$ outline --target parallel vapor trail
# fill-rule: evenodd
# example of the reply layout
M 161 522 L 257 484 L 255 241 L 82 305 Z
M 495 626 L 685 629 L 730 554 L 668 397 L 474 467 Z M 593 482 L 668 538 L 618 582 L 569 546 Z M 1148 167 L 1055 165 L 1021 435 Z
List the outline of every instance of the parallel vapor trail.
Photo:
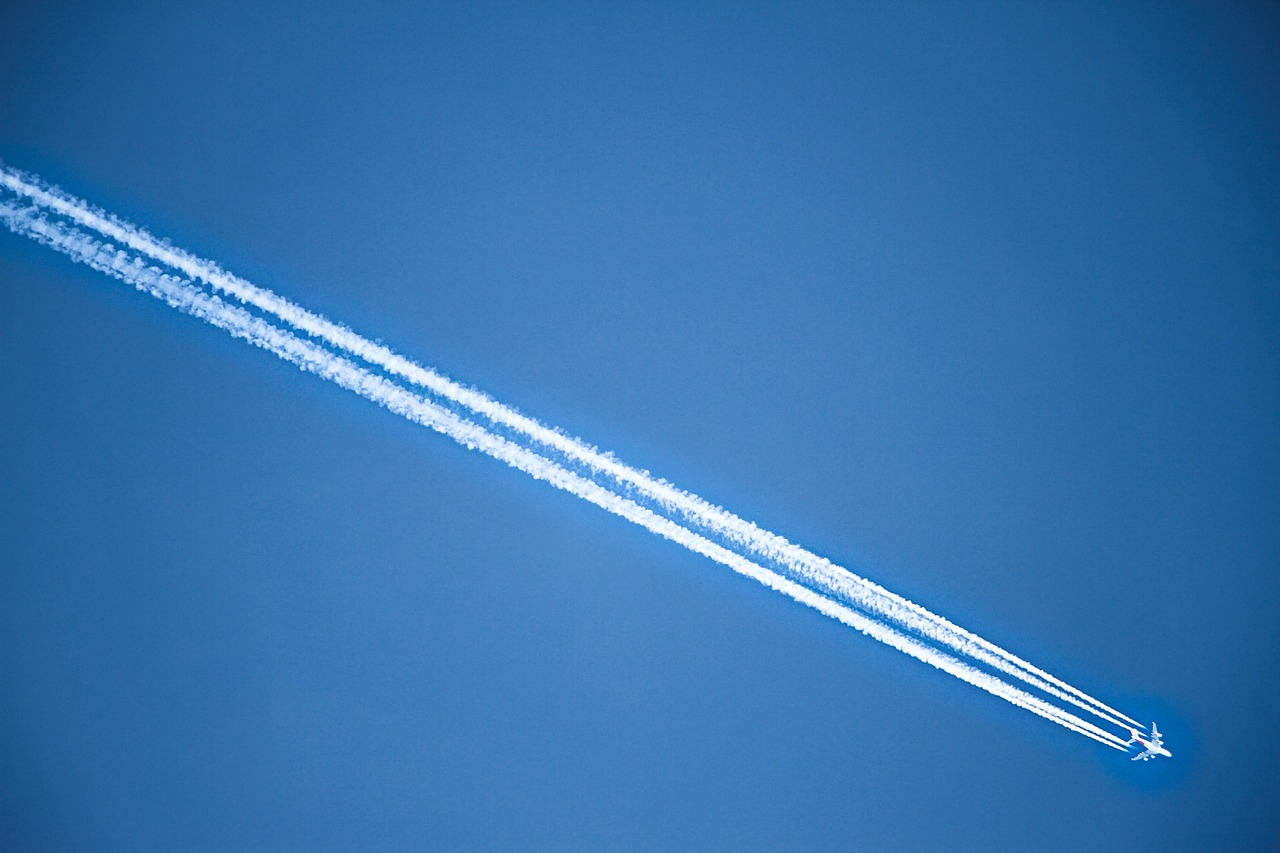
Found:
M 736 553 L 626 497 L 561 466 L 553 460 L 513 442 L 388 379 L 201 290 L 193 282 L 147 265 L 146 260 L 47 216 L 49 209 L 5 201 L 0 201 L 0 217 L 11 230 L 34 239 L 156 297 L 175 308 L 199 318 L 383 406 L 412 421 L 433 428 L 472 449 L 476 449 L 723 564 L 910 655 L 1023 708 L 1115 748 L 1124 749 L 1122 740 L 1073 714 L 900 631 Z
M 0 165 L 0 185 L 48 211 L 71 220 L 237 300 L 282 320 L 300 331 L 340 349 L 392 375 L 408 381 L 497 426 L 523 436 L 553 455 L 645 498 L 686 525 L 725 542 L 777 568 L 790 577 L 923 638 L 983 664 L 1121 727 L 1142 725 L 1108 705 L 942 617 L 783 538 L 648 473 L 625 464 L 585 442 L 544 425 L 474 389 L 458 383 L 346 328 L 221 269 L 218 265 L 186 252 L 33 177 Z

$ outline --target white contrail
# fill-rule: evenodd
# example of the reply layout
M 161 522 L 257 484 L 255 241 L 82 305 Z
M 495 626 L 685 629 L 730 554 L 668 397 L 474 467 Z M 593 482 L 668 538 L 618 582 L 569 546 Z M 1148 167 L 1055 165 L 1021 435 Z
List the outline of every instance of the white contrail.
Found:
M 824 596 L 735 553 L 626 498 L 488 430 L 395 383 L 197 288 L 189 281 L 149 266 L 139 256 L 102 242 L 74 228 L 45 218 L 39 210 L 0 200 L 0 218 L 14 232 L 29 237 L 158 298 L 172 306 L 358 394 L 415 423 L 419 423 L 594 504 L 726 566 L 924 662 L 1032 712 L 1121 751 L 1125 743 L 1112 734 L 1009 683 Z
M 594 447 L 540 423 L 478 391 L 455 382 L 282 297 L 222 270 L 217 264 L 199 258 L 35 178 L 0 164 L 0 184 L 46 209 L 70 219 L 186 275 L 287 322 L 295 328 L 343 350 L 515 432 L 641 494 L 671 514 L 788 571 L 832 595 L 1001 672 L 1122 727 L 1142 724 L 1005 650 L 938 615 L 733 514 L 644 471 L 633 468 Z

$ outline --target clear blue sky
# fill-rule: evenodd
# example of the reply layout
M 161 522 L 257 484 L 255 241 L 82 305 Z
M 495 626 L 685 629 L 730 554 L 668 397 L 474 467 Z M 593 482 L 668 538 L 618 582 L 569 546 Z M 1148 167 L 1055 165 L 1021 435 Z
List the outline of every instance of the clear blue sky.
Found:
M 1280 848 L 1276 751 L 1280 662 L 1280 18 L 1265 4 L 342 4 L 6 3 L 0 11 L 0 156 L 815 549 L 950 617 L 1166 732 L 1175 760 L 1138 764 L 925 667 L 653 536 L 393 417 L 18 237 L 0 240 L 0 847 L 16 850 L 1255 850 Z

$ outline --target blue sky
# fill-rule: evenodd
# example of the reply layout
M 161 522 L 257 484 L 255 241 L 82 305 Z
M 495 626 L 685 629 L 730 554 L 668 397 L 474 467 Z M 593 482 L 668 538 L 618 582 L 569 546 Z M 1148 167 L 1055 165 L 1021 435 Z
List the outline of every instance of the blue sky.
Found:
M 869 849 L 1255 850 L 1280 843 L 1273 743 L 1279 659 L 1280 210 L 1278 17 L 1260 6 L 983 4 L 783 5 L 271 5 L 8 3 L 0 17 L 0 156 L 258 281 L 865 573 L 1165 731 L 1176 759 L 1139 765 L 931 670 L 651 535 L 395 418 L 20 238 L 0 234 L 0 397 L 6 414 L 0 446 L 0 838 L 9 849 Z

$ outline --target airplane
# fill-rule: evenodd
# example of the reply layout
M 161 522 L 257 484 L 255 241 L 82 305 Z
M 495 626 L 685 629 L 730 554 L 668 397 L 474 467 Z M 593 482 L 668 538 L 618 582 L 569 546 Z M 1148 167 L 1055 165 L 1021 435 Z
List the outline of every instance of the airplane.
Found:
M 1136 743 L 1143 746 L 1144 750 L 1130 760 L 1141 760 L 1145 761 L 1158 756 L 1171 757 L 1171 752 L 1164 748 L 1162 739 L 1154 721 L 1151 728 L 1151 738 L 1145 738 L 1135 729 L 1130 729 L 1131 737 L 1126 745 L 1132 745 Z

